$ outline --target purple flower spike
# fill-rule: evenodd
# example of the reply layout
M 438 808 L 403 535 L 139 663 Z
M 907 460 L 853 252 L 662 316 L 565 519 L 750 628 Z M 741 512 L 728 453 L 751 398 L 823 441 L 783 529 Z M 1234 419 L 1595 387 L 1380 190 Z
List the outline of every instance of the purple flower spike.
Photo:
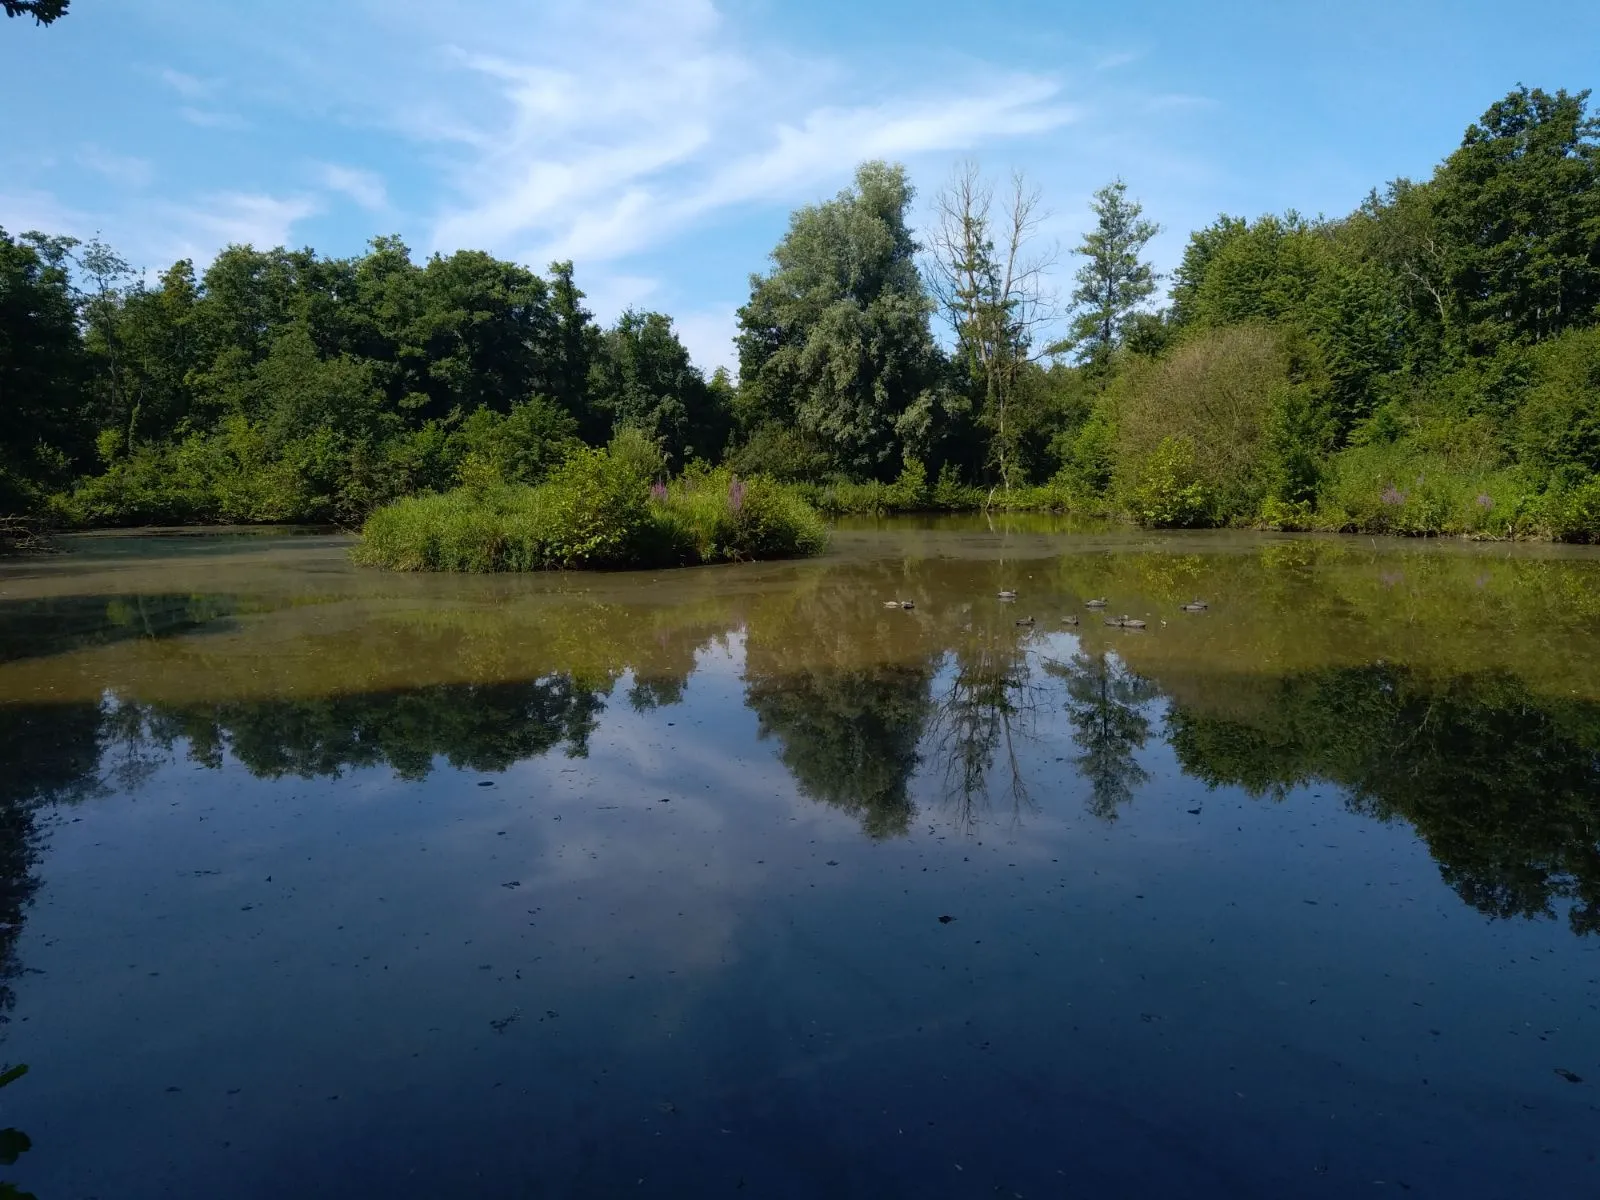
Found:
M 652 485 L 651 490 L 651 494 L 653 498 L 659 501 L 665 501 L 668 496 L 668 490 L 665 484 L 658 482 Z
M 1397 506 L 1402 505 L 1406 502 L 1407 496 L 1392 485 L 1388 485 L 1383 492 L 1381 498 L 1383 503 L 1388 506 Z
M 728 501 L 730 511 L 736 513 L 740 511 L 745 497 L 745 484 L 734 475 L 730 483 Z
M 1485 511 L 1493 508 L 1493 500 L 1487 493 L 1477 495 L 1476 504 Z

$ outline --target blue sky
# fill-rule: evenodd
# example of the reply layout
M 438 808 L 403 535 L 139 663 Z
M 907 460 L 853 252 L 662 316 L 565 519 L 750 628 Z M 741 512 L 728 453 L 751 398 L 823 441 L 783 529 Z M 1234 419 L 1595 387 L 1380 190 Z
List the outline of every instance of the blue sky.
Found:
M 1600 82 L 1600 3 L 1559 0 L 1531 9 L 1477 2 L 1044 3 L 1037 0 L 809 0 L 75 0 L 67 18 L 45 30 L 18 19 L 0 23 L 0 227 L 104 236 L 139 268 L 156 271 L 182 255 L 204 260 L 229 241 L 313 246 L 327 254 L 357 253 L 373 233 L 399 232 L 417 255 L 479 247 L 538 266 L 571 256 L 597 315 L 609 319 L 629 304 L 669 312 L 701 365 L 729 362 L 733 314 L 795 206 L 834 194 L 865 157 L 905 161 L 926 200 L 963 158 L 999 175 L 1021 168 L 1044 190 L 1051 236 L 1069 247 L 1086 223 L 1089 193 L 1118 175 L 1166 230 L 1152 251 L 1163 270 L 1174 264 L 1189 230 L 1222 212 L 1345 212 L 1384 179 L 1424 175 L 1489 103 L 1518 83 L 1578 90 Z

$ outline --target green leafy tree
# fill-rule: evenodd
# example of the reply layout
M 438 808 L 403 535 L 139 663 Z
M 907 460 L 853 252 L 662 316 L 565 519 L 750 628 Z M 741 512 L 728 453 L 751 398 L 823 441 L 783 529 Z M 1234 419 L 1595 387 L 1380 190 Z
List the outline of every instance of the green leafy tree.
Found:
M 1096 217 L 1096 224 L 1074 251 L 1085 260 L 1075 275 L 1077 286 L 1071 296 L 1077 313 L 1071 325 L 1071 343 L 1082 361 L 1104 367 L 1114 350 L 1120 346 L 1136 314 L 1156 291 L 1157 277 L 1151 265 L 1140 258 L 1148 242 L 1160 232 L 1159 224 L 1143 219 L 1141 205 L 1127 196 L 1127 185 L 1119 178 L 1096 192 L 1090 206 Z
M 822 448 L 832 469 L 855 478 L 890 477 L 898 470 L 901 441 L 896 424 L 936 383 L 939 363 L 929 324 L 931 305 L 915 263 L 917 247 L 906 220 L 913 193 L 902 167 L 872 161 L 858 168 L 854 185 L 833 200 L 796 211 L 783 241 L 774 249 L 771 273 L 751 277 L 751 299 L 739 311 L 740 403 L 749 428 L 766 424 L 791 425 Z
M 124 375 L 121 327 L 126 297 L 123 291 L 134 274 L 127 261 L 97 237 L 77 249 L 76 262 L 89 286 L 80 295 L 80 309 L 87 332 L 88 350 L 102 369 L 97 373 L 104 395 L 95 408 L 126 429 L 126 444 L 132 447 L 139 415 L 137 402 L 129 396 Z
M 610 416 L 613 426 L 636 428 L 658 443 L 669 467 L 679 467 L 692 456 L 715 462 L 721 456 L 731 417 L 726 379 L 715 391 L 696 367 L 673 329 L 671 319 L 663 314 L 628 311 L 603 335 L 590 371 L 589 388 L 591 406 Z
M 1588 93 L 1519 88 L 1491 106 L 1466 132 L 1461 147 L 1446 160 L 1430 183 L 1440 227 L 1449 244 L 1448 283 L 1465 325 L 1469 351 L 1484 353 L 1505 341 L 1538 341 L 1593 318 L 1600 303 L 1600 120 L 1587 114 Z
M 70 5 L 70 0 L 0 0 L 0 4 L 8 18 L 23 16 L 31 16 L 38 25 L 48 25 L 65 15 Z
M 63 483 L 75 458 L 83 452 L 86 432 L 80 388 L 86 366 L 68 273 L 68 258 L 73 242 L 32 233 L 15 239 L 0 228 L 0 514 L 20 512 L 37 502 L 43 490 Z
M 1212 329 L 1247 323 L 1273 324 L 1296 318 L 1301 312 L 1328 261 L 1326 240 L 1313 225 L 1292 211 L 1282 217 L 1266 215 L 1253 222 L 1226 216 L 1192 235 L 1175 278 L 1174 307 L 1179 320 L 1186 325 Z

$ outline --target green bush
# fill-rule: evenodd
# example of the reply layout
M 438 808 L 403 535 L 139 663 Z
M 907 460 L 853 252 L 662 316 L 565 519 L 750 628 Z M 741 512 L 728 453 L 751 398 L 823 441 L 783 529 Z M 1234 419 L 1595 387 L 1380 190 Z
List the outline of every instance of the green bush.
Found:
M 1572 465 L 1590 473 L 1600 471 L 1600 327 L 1570 332 L 1539 347 L 1534 353 L 1536 379 L 1516 417 L 1515 433 L 1519 458 L 1534 468 L 1547 472 Z
M 459 483 L 475 491 L 540 480 L 577 446 L 572 418 L 538 396 L 504 414 L 480 408 L 454 428 L 433 421 L 413 430 L 384 429 L 354 433 L 312 423 L 304 433 L 287 435 L 240 415 L 224 418 L 208 433 L 195 433 L 175 442 L 138 445 L 129 453 L 121 436 L 101 436 L 102 473 L 85 478 L 57 503 L 64 520 L 83 525 L 176 524 L 202 522 L 253 523 L 303 522 L 357 525 L 376 507 L 400 496 Z
M 1137 466 L 1138 475 L 1128 485 L 1128 503 L 1136 520 L 1143 524 L 1161 527 L 1188 527 L 1212 523 L 1211 505 L 1204 485 L 1196 476 L 1194 446 L 1187 437 L 1166 437 Z
M 1371 443 L 1341 452 L 1327 466 L 1313 523 L 1316 528 L 1350 532 L 1507 538 L 1558 535 L 1547 517 L 1545 503 L 1528 474 L 1515 468 L 1471 469 L 1407 440 L 1393 443 Z
M 760 476 L 742 480 L 727 469 L 692 469 L 669 484 L 651 483 L 648 459 L 625 437 L 608 449 L 578 449 L 540 485 L 503 485 L 410 497 L 377 509 L 367 520 L 353 557 L 362 564 L 412 571 L 520 571 L 557 568 L 617 568 L 666 566 L 815 555 L 826 547 L 827 531 L 822 519 L 795 488 Z
M 1116 417 L 1116 485 L 1136 519 L 1153 525 L 1205 525 L 1254 520 L 1265 497 L 1281 486 L 1292 492 L 1303 489 L 1303 468 L 1296 443 L 1306 437 L 1310 422 L 1291 380 L 1291 353 L 1285 337 L 1277 331 L 1247 326 L 1210 331 L 1180 346 L 1164 361 L 1133 364 L 1117 383 L 1112 399 Z M 1083 450 L 1084 458 L 1104 451 L 1090 442 Z

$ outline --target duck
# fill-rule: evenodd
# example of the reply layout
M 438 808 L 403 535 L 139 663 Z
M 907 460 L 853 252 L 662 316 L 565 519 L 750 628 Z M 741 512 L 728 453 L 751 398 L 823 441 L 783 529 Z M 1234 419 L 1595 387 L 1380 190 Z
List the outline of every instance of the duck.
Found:
M 1035 623 L 1035 619 L 1032 615 L 1019 619 L 1014 623 L 1020 627 L 1032 627 Z
M 1190 602 L 1179 607 L 1181 611 L 1192 613 L 1206 611 L 1208 606 L 1207 602 L 1199 599 L 1195 599 Z
M 907 599 L 899 602 L 899 607 L 904 610 L 913 610 L 915 607 L 915 603 L 913 600 Z
M 1093 599 L 1086 602 L 1086 607 L 1093 609 L 1104 609 L 1107 605 L 1107 600 L 1103 598 L 1098 599 Z
M 1147 626 L 1145 621 L 1125 616 L 1119 618 L 1109 617 L 1105 619 L 1105 623 L 1108 627 L 1131 629 L 1143 629 Z
M 1003 601 L 1014 601 L 1017 597 L 1016 590 L 1004 589 L 998 592 L 998 598 Z
M 1079 616 L 1072 614 L 1062 618 L 1062 623 L 1071 626 L 1077 626 L 1079 623 Z
M 901 601 L 897 600 L 888 600 L 883 602 L 883 606 L 887 609 L 895 609 L 901 607 Z

